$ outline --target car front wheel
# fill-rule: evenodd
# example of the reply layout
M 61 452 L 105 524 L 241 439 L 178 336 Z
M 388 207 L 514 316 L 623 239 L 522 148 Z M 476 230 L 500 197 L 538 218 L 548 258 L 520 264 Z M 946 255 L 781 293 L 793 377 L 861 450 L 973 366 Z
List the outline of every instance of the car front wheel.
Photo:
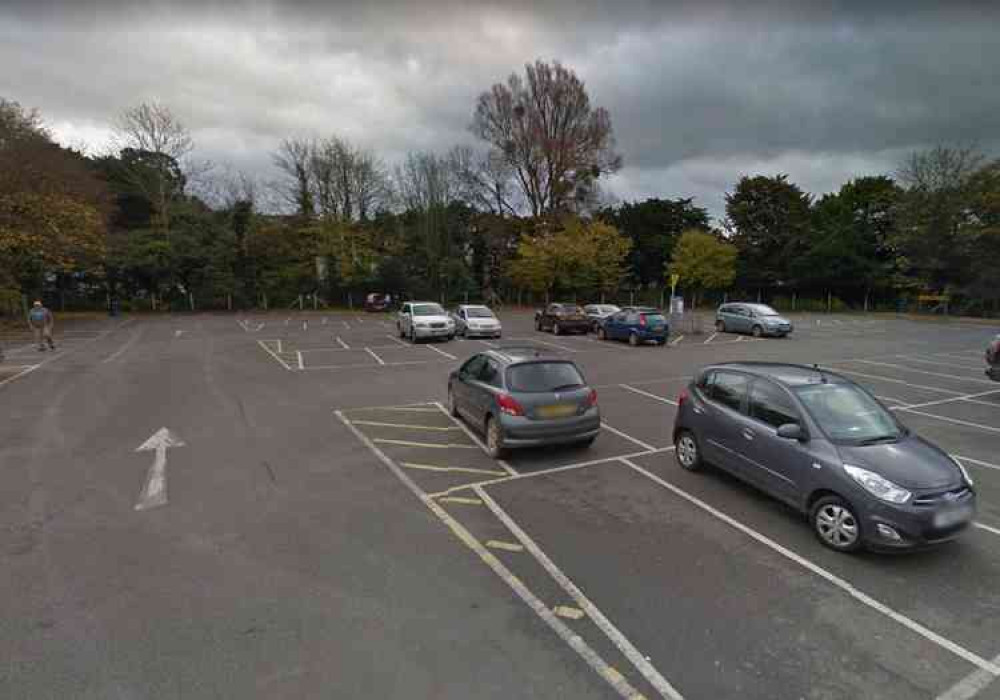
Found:
M 752 329 L 752 333 L 753 337 L 758 338 L 762 337 L 763 333 L 762 327 L 758 325 L 754 325 Z
M 860 522 L 853 508 L 847 501 L 836 495 L 829 495 L 818 500 L 811 509 L 810 518 L 814 531 L 821 543 L 830 548 L 842 552 L 850 552 L 859 549 L 862 544 Z
M 717 320 L 715 326 L 717 332 L 721 333 L 725 332 L 725 325 L 724 321 L 720 320 Z
M 605 329 L 603 327 L 599 327 L 597 331 L 597 335 L 598 339 L 602 341 L 607 340 L 607 337 Z
M 552 330 L 553 334 L 557 336 L 561 334 L 561 328 L 559 323 L 555 322 L 552 327 Z
M 631 333 L 629 336 L 629 344 L 634 347 L 637 347 L 639 344 L 639 339 L 636 333 Z
M 680 466 L 686 470 L 694 472 L 702 469 L 703 465 L 697 440 L 692 432 L 683 429 L 678 435 L 675 444 L 675 455 Z

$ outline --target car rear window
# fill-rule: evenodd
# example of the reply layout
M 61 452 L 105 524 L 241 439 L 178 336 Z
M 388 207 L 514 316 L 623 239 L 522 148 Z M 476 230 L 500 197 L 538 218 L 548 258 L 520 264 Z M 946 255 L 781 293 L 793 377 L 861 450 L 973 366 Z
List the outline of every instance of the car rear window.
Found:
M 714 375 L 708 390 L 709 397 L 713 400 L 738 412 L 741 408 L 743 399 L 746 395 L 749 378 L 745 375 L 736 373 L 721 371 L 716 371 Z
M 514 392 L 535 393 L 541 393 L 584 386 L 584 379 L 574 364 L 564 361 L 554 361 L 550 362 L 534 362 L 515 365 L 509 368 L 507 372 L 507 381 L 509 389 Z
M 659 313 L 647 313 L 643 315 L 647 322 L 655 325 L 665 323 L 665 319 L 663 315 Z

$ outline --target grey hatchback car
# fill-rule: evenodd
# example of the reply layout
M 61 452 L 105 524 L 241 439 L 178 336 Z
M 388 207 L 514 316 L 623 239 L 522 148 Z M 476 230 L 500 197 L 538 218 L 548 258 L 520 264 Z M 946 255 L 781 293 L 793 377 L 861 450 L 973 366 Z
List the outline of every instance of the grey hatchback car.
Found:
M 912 433 L 870 393 L 847 378 L 817 367 L 781 364 L 746 362 L 714 365 L 703 370 L 680 396 L 673 434 L 677 460 L 683 468 L 694 472 L 709 462 L 805 513 L 821 543 L 840 552 L 865 547 L 884 550 L 912 549 L 947 541 L 967 527 L 975 514 L 976 495 L 971 478 L 962 465 L 939 448 Z
M 449 376 L 448 389 L 449 410 L 453 416 L 461 417 L 474 428 L 485 434 L 487 448 L 492 457 L 501 458 L 511 448 L 572 443 L 590 446 L 600 432 L 601 422 L 596 390 L 588 386 L 580 369 L 571 361 L 547 355 L 534 347 L 511 347 L 487 351 L 473 356 Z
M 769 306 L 763 304 L 747 303 L 725 303 L 718 308 L 716 316 L 716 331 L 721 332 L 749 333 L 756 337 L 767 336 L 784 337 L 793 331 L 793 324 Z

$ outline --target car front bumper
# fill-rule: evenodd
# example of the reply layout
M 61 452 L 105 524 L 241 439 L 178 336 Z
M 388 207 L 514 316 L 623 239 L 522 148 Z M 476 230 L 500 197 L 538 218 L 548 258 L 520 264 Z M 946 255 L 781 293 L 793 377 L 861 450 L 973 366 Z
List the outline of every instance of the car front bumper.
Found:
M 466 337 L 498 338 L 502 336 L 502 327 L 488 328 L 476 328 L 466 327 L 464 333 Z
M 881 550 L 905 550 L 926 548 L 952 540 L 971 525 L 976 511 L 976 496 L 973 491 L 967 497 L 953 503 L 926 507 L 922 507 L 906 504 L 897 506 L 880 502 L 863 511 L 860 515 L 865 542 L 871 548 Z M 942 525 L 936 522 L 936 518 L 941 512 L 961 508 L 967 515 L 957 522 Z M 881 533 L 879 525 L 890 528 L 899 535 L 899 539 L 887 537 Z
M 503 446 L 513 448 L 563 444 L 577 442 L 594 438 L 599 434 L 601 427 L 600 411 L 596 408 L 591 408 L 583 415 L 560 419 L 540 420 L 503 414 L 500 421 L 503 432 Z
M 413 334 L 415 338 L 424 339 L 450 337 L 455 334 L 455 327 L 435 328 L 421 328 L 414 326 L 413 329 Z
M 775 336 L 783 336 L 791 333 L 794 329 L 792 324 L 784 325 L 764 326 L 764 331 L 766 335 Z

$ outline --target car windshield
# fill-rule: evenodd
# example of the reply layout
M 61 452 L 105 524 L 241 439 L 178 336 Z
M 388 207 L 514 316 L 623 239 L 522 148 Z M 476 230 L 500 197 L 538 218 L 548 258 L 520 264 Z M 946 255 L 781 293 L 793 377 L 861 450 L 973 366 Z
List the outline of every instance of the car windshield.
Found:
M 507 377 L 510 390 L 515 392 L 532 393 L 541 393 L 573 388 L 583 386 L 585 381 L 574 364 L 563 361 L 553 361 L 551 362 L 536 362 L 514 365 L 508 371 Z
M 904 435 L 904 431 L 891 414 L 868 394 L 852 384 L 842 383 L 819 383 L 796 387 L 794 390 L 809 412 L 832 441 L 852 444 L 870 444 L 895 441 Z
M 615 306 L 600 306 L 600 312 L 608 314 L 617 312 L 621 309 Z
M 412 312 L 414 316 L 423 316 L 444 315 L 445 312 L 441 306 L 437 304 L 417 304 L 412 307 L 413 311 Z
M 778 312 L 772 308 L 766 305 L 752 305 L 748 307 L 748 308 L 759 316 L 779 316 Z
M 467 318 L 493 318 L 494 316 L 490 309 L 483 307 L 470 307 L 466 309 Z

